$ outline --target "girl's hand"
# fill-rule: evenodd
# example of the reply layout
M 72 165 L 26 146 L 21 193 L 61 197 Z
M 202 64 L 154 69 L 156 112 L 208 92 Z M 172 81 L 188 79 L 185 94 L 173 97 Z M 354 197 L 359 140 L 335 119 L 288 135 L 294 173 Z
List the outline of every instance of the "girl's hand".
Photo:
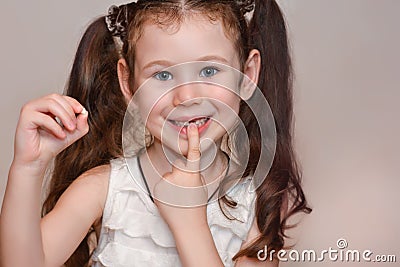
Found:
M 191 123 L 188 128 L 188 149 L 187 162 L 185 165 L 180 161 L 176 162 L 176 166 L 172 166 L 172 172 L 164 174 L 163 179 L 155 185 L 154 191 L 155 201 L 161 215 L 169 226 L 172 232 L 181 231 L 185 228 L 195 229 L 198 227 L 208 226 L 207 222 L 206 207 L 208 194 L 202 178 L 199 171 L 200 163 L 200 147 L 198 130 L 196 125 Z
M 21 166 L 28 166 L 39 171 L 44 171 L 49 161 L 67 147 L 87 133 L 89 129 L 87 121 L 87 113 L 83 106 L 76 100 L 70 97 L 56 94 L 52 94 L 35 100 L 31 101 L 24 105 L 21 111 L 15 135 L 14 160 L 14 164 Z M 57 123 L 55 116 L 60 120 L 64 127 Z M 78 118 L 74 115 L 78 113 Z

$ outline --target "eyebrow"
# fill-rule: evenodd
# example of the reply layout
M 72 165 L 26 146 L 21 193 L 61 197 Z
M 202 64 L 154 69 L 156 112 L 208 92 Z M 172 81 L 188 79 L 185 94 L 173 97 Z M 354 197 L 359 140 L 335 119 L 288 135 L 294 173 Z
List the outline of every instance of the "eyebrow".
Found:
M 201 61 L 214 61 L 219 62 L 223 64 L 229 65 L 229 64 L 228 60 L 223 57 L 216 55 L 210 55 L 202 57 L 201 57 L 197 59 L 194 61 L 192 62 Z M 174 63 L 167 60 L 158 60 L 147 63 L 142 69 L 144 70 L 156 66 L 158 66 L 167 67 L 175 65 Z
M 198 59 L 196 60 L 199 61 L 216 61 L 224 64 L 229 65 L 229 64 L 228 60 L 223 57 L 216 55 L 208 55 L 210 56 L 205 56 Z
M 148 63 L 142 68 L 143 70 L 154 67 L 155 66 L 160 66 L 167 67 L 173 65 L 173 63 L 169 61 L 165 60 L 155 60 L 157 61 L 153 61 Z

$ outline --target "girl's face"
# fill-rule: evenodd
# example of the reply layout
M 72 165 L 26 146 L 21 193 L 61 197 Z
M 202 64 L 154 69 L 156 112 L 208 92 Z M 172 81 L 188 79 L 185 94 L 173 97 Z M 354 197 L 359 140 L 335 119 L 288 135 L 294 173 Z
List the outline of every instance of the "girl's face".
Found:
M 226 36 L 221 22 L 210 22 L 208 18 L 198 15 L 185 18 L 179 27 L 162 28 L 157 25 L 146 23 L 143 28 L 143 33 L 136 43 L 134 73 L 134 96 L 133 101 L 138 107 L 143 120 L 151 134 L 165 146 L 182 155 L 187 155 L 188 142 L 186 132 L 185 122 L 194 121 L 198 124 L 202 152 L 206 150 L 214 143 L 218 143 L 227 131 L 233 127 L 238 117 L 240 98 L 236 93 L 240 79 L 240 66 L 239 57 L 233 42 Z

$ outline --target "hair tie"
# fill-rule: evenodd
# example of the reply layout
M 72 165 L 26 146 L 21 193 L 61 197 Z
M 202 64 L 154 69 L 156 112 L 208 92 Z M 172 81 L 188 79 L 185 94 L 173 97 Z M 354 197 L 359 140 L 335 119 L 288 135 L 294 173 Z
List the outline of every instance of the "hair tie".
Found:
M 114 36 L 119 36 L 122 38 L 126 36 L 127 20 L 128 15 L 127 6 L 125 5 L 118 6 L 114 5 L 109 8 L 108 13 L 108 14 L 105 18 L 108 30 L 109 30 L 113 37 Z
M 108 10 L 108 15 L 104 18 L 108 29 L 112 36 L 118 52 L 122 58 L 123 38 L 125 38 L 127 30 L 128 22 L 128 9 L 127 5 L 123 5 L 119 6 L 113 5 Z
M 239 8 L 242 15 L 245 19 L 248 25 L 249 25 L 250 22 L 253 16 L 255 7 L 255 1 L 253 0 L 235 0 Z
M 253 11 L 255 7 L 255 1 L 253 0 L 236 0 L 237 5 L 240 7 L 240 10 L 242 13 L 244 15 L 249 12 Z

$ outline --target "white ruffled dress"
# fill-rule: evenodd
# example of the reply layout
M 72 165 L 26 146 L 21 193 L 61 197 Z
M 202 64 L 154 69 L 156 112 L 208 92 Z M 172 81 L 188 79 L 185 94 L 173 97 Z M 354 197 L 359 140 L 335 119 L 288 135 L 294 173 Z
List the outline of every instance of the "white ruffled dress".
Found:
M 174 239 L 170 229 L 160 215 L 157 208 L 144 189 L 146 185 L 140 172 L 136 157 L 115 159 L 111 161 L 111 170 L 108 193 L 103 214 L 102 225 L 98 245 L 92 257 L 94 267 L 109 266 L 118 267 L 122 266 L 155 267 L 177 267 L 181 266 Z M 234 266 L 232 258 L 240 249 L 242 243 L 246 238 L 253 221 L 254 215 L 255 193 L 250 177 L 236 185 L 228 191 L 227 195 L 238 203 L 237 208 L 229 208 L 229 213 L 239 220 L 229 220 L 222 212 L 217 201 L 211 201 L 207 206 L 207 213 L 208 223 L 219 255 L 225 266 Z

